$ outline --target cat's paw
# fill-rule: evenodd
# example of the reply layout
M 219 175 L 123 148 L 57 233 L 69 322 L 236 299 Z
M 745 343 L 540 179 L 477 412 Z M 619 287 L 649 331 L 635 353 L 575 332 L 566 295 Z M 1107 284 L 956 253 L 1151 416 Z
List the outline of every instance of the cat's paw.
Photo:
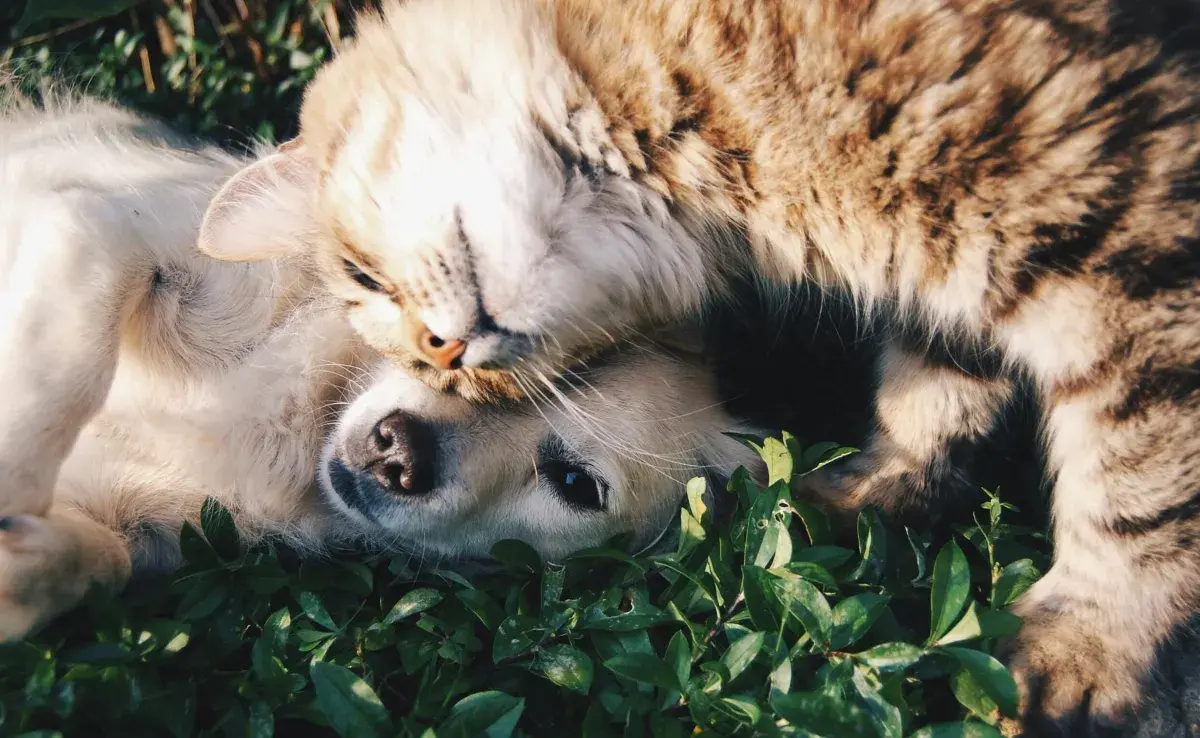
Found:
M 0 517 L 0 643 L 19 640 L 50 618 L 78 604 L 93 582 L 109 586 L 122 584 L 129 575 L 130 563 L 128 552 L 115 533 L 77 515 L 53 513 L 45 517 L 18 515 Z
M 970 487 L 957 469 L 944 464 L 921 463 L 883 444 L 876 444 L 845 458 L 821 468 L 800 478 L 798 488 L 801 494 L 839 514 L 851 516 L 867 506 L 877 508 L 889 517 L 898 520 L 916 519 L 928 524 L 928 515 L 940 508 L 942 500 L 958 495 L 960 488 Z
M 999 656 L 1009 666 L 1018 686 L 1020 713 L 1018 719 L 1005 721 L 1001 728 L 1005 735 L 1034 737 L 1049 736 L 1120 736 L 1135 716 L 1142 698 L 1143 684 L 1151 656 L 1125 638 L 1109 635 L 1079 617 L 1032 607 L 1016 608 L 1025 621 L 1021 632 L 1002 646 Z

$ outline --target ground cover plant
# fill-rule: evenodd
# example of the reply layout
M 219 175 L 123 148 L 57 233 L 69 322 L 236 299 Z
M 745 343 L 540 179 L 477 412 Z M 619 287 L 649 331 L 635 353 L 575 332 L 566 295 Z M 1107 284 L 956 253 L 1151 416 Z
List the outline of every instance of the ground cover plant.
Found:
M 759 449 L 770 470 L 765 488 L 737 473 L 726 489 L 707 489 L 722 514 L 704 504 L 704 481 L 692 480 L 680 511 L 678 545 L 658 555 L 629 556 L 618 541 L 549 566 L 518 541 L 497 544 L 498 571 L 469 579 L 428 569 L 418 557 L 372 555 L 306 562 L 269 546 L 243 552 L 227 512 L 206 504 L 200 526 L 180 533 L 187 565 L 175 574 L 139 583 L 118 599 L 99 595 L 26 642 L 0 648 L 0 736 L 243 736 L 295 735 L 396 736 L 686 735 L 989 736 L 999 715 L 1013 710 L 1016 690 L 1006 669 L 990 655 L 996 640 L 1020 626 L 1004 609 L 1046 568 L 1046 540 L 996 493 L 959 525 L 936 532 L 886 524 L 871 510 L 844 526 L 791 494 L 796 478 L 851 451 L 829 444 L 805 446 L 788 436 L 744 440 Z M 251 136 L 278 140 L 291 136 L 300 89 L 349 28 L 350 4 L 307 0 L 33 0 L 0 6 L 0 21 L 11 24 L 0 59 L 21 73 L 54 75 L 164 117 L 181 127 L 241 146 Z
M 793 479 L 848 451 L 827 443 L 805 449 L 787 435 L 756 444 L 769 465 L 770 483 L 764 489 L 739 472 L 719 494 L 734 508 L 717 520 L 703 501 L 704 480 L 689 483 L 675 550 L 651 556 L 630 556 L 614 545 L 580 552 L 561 565 L 547 565 L 519 541 L 500 542 L 493 550 L 503 569 L 471 580 L 426 569 L 408 556 L 296 563 L 269 547 L 242 554 L 228 512 L 207 504 L 200 530 L 185 525 L 182 538 L 187 566 L 171 578 L 145 584 L 117 602 L 100 596 L 29 641 L 0 650 L 0 695 L 5 733 L 12 735 L 246 735 L 339 734 L 343 736 L 691 735 L 999 736 L 990 724 L 1015 708 L 1016 689 L 1006 669 L 988 653 L 996 638 L 1015 632 L 1020 622 L 1003 608 L 1035 580 L 1042 565 L 1038 535 L 1007 524 L 1012 508 L 992 494 L 974 520 L 935 548 L 928 533 L 885 526 L 871 510 L 858 516 L 855 546 L 843 548 L 825 513 L 791 496 Z

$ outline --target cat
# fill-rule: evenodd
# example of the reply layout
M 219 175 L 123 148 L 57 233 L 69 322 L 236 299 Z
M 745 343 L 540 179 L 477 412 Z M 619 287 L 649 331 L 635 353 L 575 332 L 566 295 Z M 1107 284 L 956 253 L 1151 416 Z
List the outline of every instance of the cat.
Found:
M 301 257 L 276 263 L 228 264 L 198 254 L 194 243 L 204 208 L 223 180 L 251 160 L 181 136 L 165 125 L 109 103 L 60 91 L 39 107 L 0 87 L 0 168 L 0 375 L 6 390 L 0 420 L 0 641 L 16 640 L 75 605 L 92 585 L 120 589 L 130 578 L 180 565 L 179 534 L 185 520 L 198 524 L 205 498 L 214 497 L 229 510 L 246 544 L 276 538 L 306 556 L 348 551 L 408 551 L 444 568 L 485 564 L 494 542 L 519 537 L 549 560 L 628 532 L 635 551 L 669 541 L 687 479 L 704 474 L 712 497 L 739 465 L 762 475 L 762 461 L 725 431 L 763 432 L 725 411 L 708 361 L 678 341 L 673 348 L 642 341 L 624 345 L 578 377 L 575 389 L 557 387 L 536 401 L 484 406 L 432 390 L 363 345 Z M 266 235 L 269 220 L 244 225 Z
M 699 309 L 737 273 L 776 283 L 805 279 L 852 296 L 863 313 L 901 317 L 886 351 L 874 437 L 867 450 L 812 484 L 812 493 L 849 510 L 868 503 L 901 512 L 925 505 L 954 447 L 984 433 L 1022 375 L 1039 388 L 1053 491 L 1055 565 L 1015 608 L 1026 623 L 1006 656 L 1020 686 L 1023 730 L 1083 733 L 1125 721 L 1136 707 L 1155 651 L 1195 609 L 1200 592 L 1200 189 L 1196 3 L 1050 0 L 411 0 L 362 17 L 354 43 L 322 70 L 305 94 L 299 139 L 277 158 L 243 171 L 229 183 L 202 229 L 201 248 L 225 260 L 286 255 L 298 241 L 251 242 L 236 235 L 240 222 L 262 207 L 267 173 L 284 172 L 303 185 L 319 224 L 313 251 L 326 281 L 366 340 L 437 387 L 479 402 L 523 394 L 619 339 Z M 980 360 L 964 371 L 926 340 L 935 331 L 975 345 Z

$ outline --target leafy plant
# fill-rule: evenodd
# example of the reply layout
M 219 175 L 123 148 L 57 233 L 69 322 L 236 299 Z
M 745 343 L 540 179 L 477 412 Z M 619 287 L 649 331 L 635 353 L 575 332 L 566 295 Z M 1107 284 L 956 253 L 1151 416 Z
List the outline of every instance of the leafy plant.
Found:
M 360 3 L 336 0 L 27 0 L 13 4 L 0 3 L 0 44 L 0 66 L 7 66 L 32 85 L 48 77 L 92 94 L 113 97 L 135 108 L 161 116 L 182 129 L 243 146 L 247 132 L 260 139 L 281 141 L 294 135 L 302 90 L 324 61 L 332 56 Z M 6 12 L 11 25 L 7 34 L 3 33 Z
M 786 433 L 781 439 L 748 440 L 768 463 L 770 484 L 762 488 L 739 469 L 725 490 L 706 490 L 702 478 L 689 483 L 674 551 L 634 557 L 613 545 L 579 552 L 561 564 L 543 564 L 532 549 L 517 541 L 503 541 L 493 550 L 504 570 L 469 580 L 452 573 L 432 573 L 406 557 L 297 562 L 269 547 L 241 553 L 229 514 L 211 500 L 203 509 L 201 530 L 185 525 L 181 538 L 187 565 L 168 582 L 143 586 L 114 601 L 97 597 L 32 640 L 0 650 L 0 728 L 5 734 L 254 735 L 290 734 L 297 730 L 345 736 L 728 735 L 994 736 L 996 718 L 1015 709 L 1016 693 L 1010 674 L 989 652 L 996 639 L 1016 632 L 1020 622 L 1002 608 L 1038 575 L 1037 539 L 1003 519 L 1012 506 L 991 495 L 975 525 L 962 527 L 933 554 L 927 537 L 911 529 L 889 527 L 870 509 L 859 515 L 855 531 L 842 531 L 817 508 L 793 497 L 794 480 L 847 451 L 828 444 L 805 449 Z M 732 511 L 718 519 L 707 503 L 718 496 Z

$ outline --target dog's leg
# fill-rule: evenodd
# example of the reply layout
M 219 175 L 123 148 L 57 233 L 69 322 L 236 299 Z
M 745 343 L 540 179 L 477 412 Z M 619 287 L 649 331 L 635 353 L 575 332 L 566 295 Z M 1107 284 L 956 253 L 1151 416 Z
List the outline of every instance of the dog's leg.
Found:
M 111 385 L 117 361 L 120 328 L 145 250 L 130 220 L 139 214 L 117 212 L 101 195 L 80 190 L 27 199 L 0 207 L 0 384 L 5 399 L 0 404 L 0 516 L 47 513 L 59 468 L 74 444 L 83 425 L 100 409 Z M 148 283 L 154 268 L 141 265 Z
M 93 584 L 116 589 L 126 584 L 131 572 L 130 554 L 124 540 L 114 531 L 76 510 L 55 504 L 44 516 L 16 515 L 0 519 L 0 642 L 18 639 L 45 621 L 77 605 Z
M 868 504 L 895 516 L 926 515 L 935 497 L 949 498 L 969 490 L 971 483 L 965 473 L 970 452 L 991 430 L 1001 408 L 1013 397 L 1014 383 L 994 368 L 974 367 L 968 373 L 934 345 L 925 346 L 897 338 L 887 342 L 880 358 L 874 429 L 861 452 L 804 478 L 804 488 L 835 508 L 852 514 Z

